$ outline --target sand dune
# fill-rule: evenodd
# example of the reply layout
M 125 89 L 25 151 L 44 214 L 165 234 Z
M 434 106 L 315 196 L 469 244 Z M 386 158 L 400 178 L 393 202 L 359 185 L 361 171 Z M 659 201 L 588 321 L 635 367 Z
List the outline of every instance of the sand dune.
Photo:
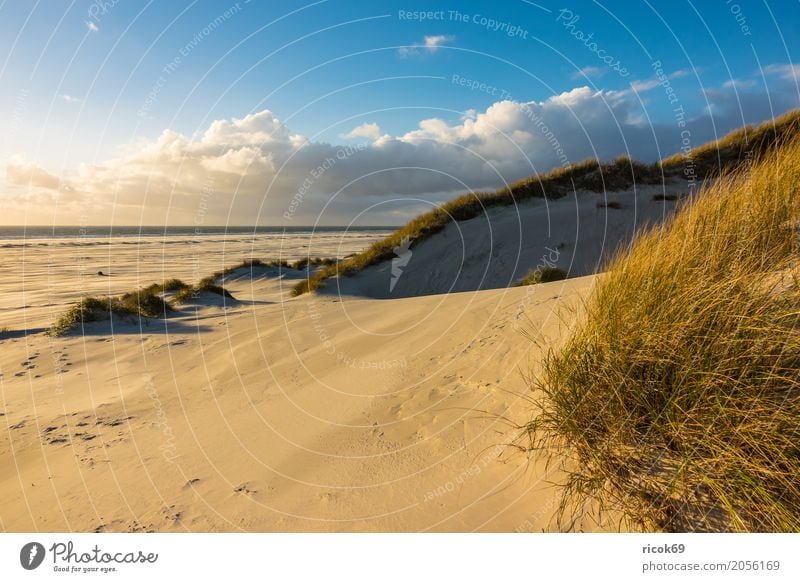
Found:
M 324 291 L 329 294 L 360 295 L 377 298 L 395 298 L 508 287 L 523 278 L 530 270 L 553 263 L 576 277 L 601 271 L 605 260 L 621 247 L 629 245 L 637 230 L 660 222 L 674 211 L 677 202 L 653 199 L 659 195 L 678 196 L 687 195 L 686 185 L 682 180 L 656 186 L 637 186 L 634 190 L 608 193 L 581 192 L 556 200 L 530 199 L 512 207 L 493 207 L 477 218 L 448 224 L 443 231 L 406 249 L 396 248 L 397 259 L 369 267 L 355 276 L 328 282 Z
M 662 188 L 641 188 L 637 191 L 609 194 L 622 208 L 598 208 L 599 195 L 584 193 L 552 202 L 537 201 L 491 210 L 486 217 L 455 224 L 413 248 L 401 266 L 388 262 L 328 285 L 324 293 L 293 298 L 290 291 L 301 272 L 272 269 L 242 270 L 228 274 L 223 282 L 237 300 L 201 297 L 165 320 L 97 322 L 65 339 L 14 331 L 44 324 L 50 308 L 23 315 L 5 334 L 0 359 L 2 400 L 0 525 L 3 530 L 148 531 L 513 531 L 592 530 L 599 527 L 590 517 L 578 515 L 573 523 L 556 521 L 558 467 L 509 447 L 530 417 L 529 388 L 524 378 L 536 369 L 540 354 L 530 335 L 550 346 L 562 337 L 595 279 L 591 276 L 526 287 L 507 287 L 537 265 L 544 254 L 573 274 L 592 274 L 608 249 L 629 242 L 637 227 L 661 220 L 676 204 L 652 200 Z M 44 272 L 26 279 L 27 288 L 49 290 L 66 299 L 81 290 Z M 120 247 L 106 249 L 120 273 L 133 251 Z
M 372 531 L 558 529 L 553 517 L 555 493 L 543 464 L 504 446 L 517 431 L 500 417 L 523 423 L 527 413 L 523 376 L 536 359 L 521 331 L 559 335 L 555 307 L 573 305 L 592 285 L 592 277 L 525 288 L 382 301 L 309 296 L 288 300 L 288 280 L 271 277 L 248 278 L 239 273 L 226 283 L 239 300 L 235 305 L 188 307 L 176 317 L 144 327 L 123 322 L 94 324 L 82 335 L 58 340 L 41 335 L 6 340 L 1 355 L 3 407 L 1 502 L 4 530 L 137 530 Z M 576 528 L 593 529 L 589 520 Z

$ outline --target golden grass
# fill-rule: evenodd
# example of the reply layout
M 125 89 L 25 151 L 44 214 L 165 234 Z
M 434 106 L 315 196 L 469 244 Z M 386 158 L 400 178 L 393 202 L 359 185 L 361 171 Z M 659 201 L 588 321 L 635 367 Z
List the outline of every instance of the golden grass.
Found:
M 665 172 L 683 172 L 687 178 L 694 176 L 701 180 L 718 176 L 735 169 L 760 157 L 775 144 L 784 142 L 800 132 L 800 110 L 795 110 L 756 126 L 748 125 L 733 131 L 718 140 L 709 142 L 691 150 L 688 155 L 681 153 L 663 159 L 660 163 Z
M 648 529 L 677 530 L 800 532 L 800 281 L 796 276 L 800 214 L 800 138 L 795 136 L 781 147 L 764 151 L 746 171 L 727 175 L 697 195 L 663 226 L 643 234 L 627 255 L 616 257 L 586 304 L 577 329 L 560 349 L 549 352 L 534 383 L 536 414 L 524 434 L 531 448 L 543 448 L 568 460 L 562 510 L 565 514 L 592 498 L 602 507 L 619 510 L 628 522 Z
M 155 283 L 144 288 L 115 297 L 86 297 L 66 310 L 48 330 L 48 334 L 54 336 L 62 336 L 82 327 L 87 323 L 109 319 L 113 316 L 136 318 L 163 318 L 173 311 L 172 304 L 161 295 L 174 292 L 171 302 L 175 304 L 185 303 L 194 299 L 204 292 L 214 293 L 230 299 L 235 299 L 224 287 L 215 284 L 215 278 L 203 278 L 196 286 L 191 286 L 176 278 L 169 279 L 160 284 Z
M 546 174 L 530 177 L 493 192 L 482 192 L 465 194 L 415 218 L 407 224 L 384 239 L 373 244 L 366 250 L 332 265 L 319 269 L 295 285 L 291 294 L 298 296 L 318 289 L 326 279 L 336 276 L 351 276 L 367 267 L 390 259 L 395 256 L 393 249 L 403 244 L 406 239 L 414 243 L 441 231 L 448 223 L 464 221 L 480 216 L 489 208 L 516 204 L 530 198 L 559 198 L 575 190 L 599 191 L 628 189 L 635 183 L 659 183 L 663 180 L 662 171 L 655 165 L 646 165 L 622 156 L 604 165 L 595 160 L 588 160 L 563 168 L 558 168 Z
M 564 270 L 558 267 L 547 266 L 543 267 L 539 267 L 530 271 L 525 277 L 515 284 L 515 286 L 524 286 L 550 282 L 567 279 L 568 273 Z
M 86 297 L 63 313 L 48 331 L 51 336 L 62 336 L 90 322 L 110 319 L 112 315 L 127 317 L 163 318 L 173 309 L 153 289 L 147 288 L 125 294 L 119 297 Z

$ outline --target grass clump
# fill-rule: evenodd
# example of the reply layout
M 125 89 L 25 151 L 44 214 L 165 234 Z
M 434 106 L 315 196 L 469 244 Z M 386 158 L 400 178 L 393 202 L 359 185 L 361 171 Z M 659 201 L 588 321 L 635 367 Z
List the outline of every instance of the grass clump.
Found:
M 186 283 L 176 278 L 171 278 L 160 284 L 155 283 L 145 288 L 144 291 L 154 294 L 174 293 L 189 287 Z
M 626 520 L 643 528 L 671 531 L 800 531 L 800 280 L 798 276 L 798 225 L 800 221 L 800 139 L 769 152 L 746 172 L 718 180 L 659 229 L 643 234 L 629 253 L 615 259 L 587 302 L 578 328 L 560 349 L 548 352 L 535 382 L 537 411 L 525 434 L 532 448 L 546 447 L 568 459 L 562 513 L 590 499 L 621 512 Z
M 659 163 L 665 173 L 682 173 L 686 179 L 703 179 L 712 178 L 754 162 L 771 150 L 774 144 L 784 142 L 800 132 L 800 110 L 794 110 L 757 126 L 749 125 L 733 131 L 718 140 L 704 144 L 686 153 L 679 153 L 664 159 Z
M 124 317 L 164 318 L 172 310 L 168 303 L 150 288 L 146 288 L 115 297 L 86 297 L 66 311 L 49 330 L 49 334 L 55 336 L 61 336 L 90 322 L 108 320 L 114 315 Z
M 560 268 L 551 266 L 537 268 L 531 271 L 521 280 L 515 286 L 524 286 L 563 280 L 567 278 L 568 274 L 566 271 Z
M 213 275 L 204 278 L 199 281 L 197 285 L 193 286 L 187 286 L 179 290 L 174 297 L 173 301 L 178 304 L 183 304 L 198 299 L 202 293 L 209 293 L 219 295 L 225 298 L 233 300 L 234 296 L 226 289 L 223 286 L 216 284 L 217 276 Z
M 292 266 L 293 269 L 300 270 L 309 269 L 310 267 L 333 266 L 339 261 L 334 258 L 306 257 L 296 261 Z

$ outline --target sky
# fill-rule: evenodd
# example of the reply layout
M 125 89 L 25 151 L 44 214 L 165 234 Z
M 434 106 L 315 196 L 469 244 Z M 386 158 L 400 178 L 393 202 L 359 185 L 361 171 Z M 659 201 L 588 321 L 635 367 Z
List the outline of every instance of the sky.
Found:
M 422 1 L 96 0 L 0 0 L 0 224 L 9 225 L 328 225 L 395 225 L 465 191 L 494 189 L 527 176 L 591 157 L 606 160 L 624 154 L 649 162 L 708 141 L 746 123 L 763 122 L 797 106 L 800 99 L 800 3 L 796 0 L 537 2 L 522 0 L 455 2 Z

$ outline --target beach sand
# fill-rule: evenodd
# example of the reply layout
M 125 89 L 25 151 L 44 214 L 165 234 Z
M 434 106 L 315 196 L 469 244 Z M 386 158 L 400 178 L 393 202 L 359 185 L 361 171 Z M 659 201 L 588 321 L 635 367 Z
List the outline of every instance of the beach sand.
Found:
M 459 293 L 437 293 L 441 278 L 427 286 L 412 277 L 447 264 L 450 227 L 415 250 L 401 295 L 418 295 L 377 300 L 367 291 L 378 288 L 368 271 L 321 294 L 291 297 L 290 289 L 302 274 L 274 269 L 234 272 L 222 282 L 237 300 L 204 297 L 165 320 L 97 322 L 70 336 L 56 339 L 39 332 L 85 289 L 95 293 L 110 283 L 86 277 L 95 287 L 82 287 L 54 267 L 26 271 L 24 296 L 4 288 L 0 364 L 0 531 L 586 531 L 615 528 L 617 523 L 597 524 L 590 514 L 556 520 L 561 465 L 512 446 L 531 414 L 529 376 L 536 371 L 543 351 L 566 336 L 595 280 L 593 275 L 533 286 L 508 288 L 499 283 L 508 271 L 491 274 L 493 285 L 474 285 L 481 265 L 460 268 Z M 193 282 L 192 267 L 172 253 L 167 262 L 136 260 L 136 245 L 111 244 L 104 248 L 116 293 L 176 275 Z M 596 195 L 552 209 L 535 202 L 522 208 L 522 232 L 534 232 L 551 216 L 576 216 L 585 221 L 609 220 L 595 210 Z M 641 220 L 643 204 L 650 220 L 663 206 L 648 206 L 653 193 L 645 192 L 612 217 L 613 229 L 591 231 L 609 244 L 624 243 Z M 588 242 L 563 254 L 566 264 L 592 265 L 599 251 Z M 466 241 L 478 240 L 481 218 L 456 225 Z M 500 228 L 494 238 L 502 251 L 515 245 L 513 229 Z M 530 244 L 519 268 L 531 269 L 545 250 Z M 223 258 L 205 258 L 203 275 L 222 267 Z M 51 248 L 48 261 L 65 269 L 66 254 L 55 257 Z M 3 253 L 4 268 L 20 264 L 12 252 Z M 240 261 L 243 249 L 237 249 L 225 264 Z M 386 278 L 386 266 L 378 266 L 373 277 Z M 538 245 L 548 244 L 552 237 L 540 235 Z M 144 277 L 134 265 L 147 265 Z

